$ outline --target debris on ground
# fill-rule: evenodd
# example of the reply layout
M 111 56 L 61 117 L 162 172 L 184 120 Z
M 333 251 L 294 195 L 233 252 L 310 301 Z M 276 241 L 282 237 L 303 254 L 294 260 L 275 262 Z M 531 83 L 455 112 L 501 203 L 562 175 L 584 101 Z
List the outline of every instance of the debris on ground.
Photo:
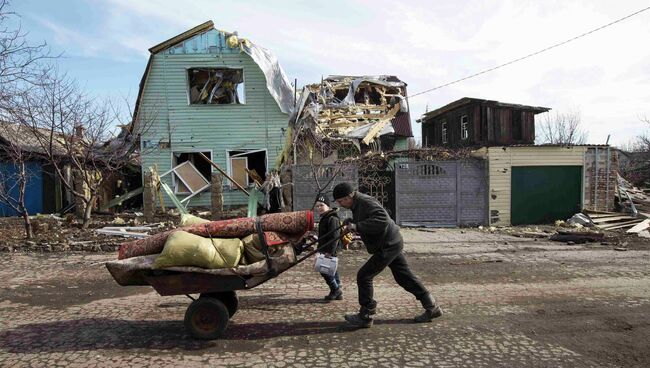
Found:
M 648 188 L 638 188 L 634 186 L 629 182 L 619 175 L 618 174 L 617 179 L 618 188 L 617 189 L 616 196 L 620 205 L 624 211 L 629 213 L 635 216 L 639 214 L 645 217 L 650 217 L 650 195 L 649 197 L 650 189 Z
M 645 219 L 636 217 L 625 213 L 594 211 L 585 210 L 585 213 L 595 225 L 596 228 L 603 230 L 612 230 L 630 228 L 643 221 Z
M 566 231 L 558 231 L 557 234 L 552 235 L 548 240 L 563 242 L 572 242 L 575 244 L 580 244 L 588 242 L 598 242 L 604 240 L 604 234 L 596 232 L 588 232 Z
M 142 226 L 135 226 L 133 227 L 126 226 L 122 227 L 104 227 L 100 229 L 96 230 L 96 233 L 106 235 L 115 235 L 124 237 L 143 238 L 149 236 L 148 232 L 152 230 L 152 227 Z

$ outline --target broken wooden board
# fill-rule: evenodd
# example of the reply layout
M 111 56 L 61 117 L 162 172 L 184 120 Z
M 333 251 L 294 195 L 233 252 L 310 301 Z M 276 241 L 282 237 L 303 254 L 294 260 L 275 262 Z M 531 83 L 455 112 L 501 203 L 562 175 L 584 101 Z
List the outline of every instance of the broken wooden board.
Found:
M 637 234 L 639 237 L 646 238 L 650 238 L 650 231 L 646 230 L 644 230 L 642 231 Z
M 117 205 L 121 205 L 123 202 L 136 196 L 143 193 L 144 189 L 145 188 L 141 187 L 116 198 L 115 198 L 110 201 L 105 205 L 101 207 L 100 206 L 100 211 L 105 211 L 112 207 L 116 206 Z
M 630 216 L 624 215 L 620 216 L 603 217 L 599 218 L 591 218 L 591 221 L 598 225 L 599 224 L 607 222 L 617 221 L 634 219 L 635 218 Z
M 629 227 L 631 227 L 640 222 L 642 221 L 639 219 L 629 221 L 620 223 L 615 223 L 609 226 L 604 226 L 600 227 L 601 229 L 606 230 L 611 230 Z
M 135 232 L 131 232 L 118 230 L 102 229 L 97 229 L 95 233 L 107 235 L 112 235 L 126 237 L 141 238 L 145 238 L 149 236 L 149 234 L 145 233 Z
M 650 227 L 650 219 L 645 219 L 647 220 L 644 220 L 638 224 L 634 226 L 630 229 L 625 232 L 629 233 L 638 233 L 647 229 Z

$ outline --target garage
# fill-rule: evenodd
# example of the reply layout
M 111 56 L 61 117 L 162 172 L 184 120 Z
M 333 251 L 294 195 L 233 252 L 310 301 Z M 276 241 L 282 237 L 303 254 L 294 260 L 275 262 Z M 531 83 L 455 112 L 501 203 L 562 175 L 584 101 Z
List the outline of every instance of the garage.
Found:
M 547 224 L 559 219 L 566 219 L 581 210 L 582 186 L 582 166 L 526 166 L 522 167 L 512 167 L 511 192 L 511 221 L 512 225 L 527 224 Z

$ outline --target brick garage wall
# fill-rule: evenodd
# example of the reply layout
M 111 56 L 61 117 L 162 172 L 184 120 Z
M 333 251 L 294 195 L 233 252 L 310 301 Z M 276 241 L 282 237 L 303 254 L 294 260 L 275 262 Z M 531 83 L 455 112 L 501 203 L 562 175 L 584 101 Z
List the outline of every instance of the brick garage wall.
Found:
M 583 209 L 602 211 L 613 211 L 618 168 L 618 155 L 617 151 L 609 147 L 590 147 L 585 154 L 584 169 L 584 198 Z

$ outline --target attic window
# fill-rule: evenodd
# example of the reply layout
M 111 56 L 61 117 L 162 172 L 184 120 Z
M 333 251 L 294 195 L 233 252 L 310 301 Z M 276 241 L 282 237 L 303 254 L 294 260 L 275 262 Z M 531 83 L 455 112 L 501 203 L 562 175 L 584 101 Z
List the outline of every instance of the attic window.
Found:
M 219 68 L 188 68 L 189 98 L 190 104 L 245 104 L 244 76 L 243 69 Z

